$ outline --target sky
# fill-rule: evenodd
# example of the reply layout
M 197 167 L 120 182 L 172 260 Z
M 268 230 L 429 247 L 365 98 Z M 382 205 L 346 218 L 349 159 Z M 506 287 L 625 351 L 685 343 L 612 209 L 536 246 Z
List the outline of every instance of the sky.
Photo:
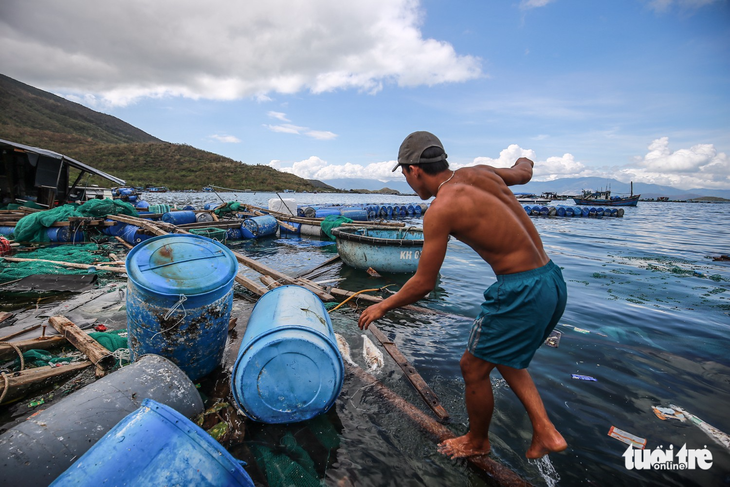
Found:
M 84 0 L 3 0 L 0 6 L 0 73 L 117 117 L 165 141 L 190 145 L 248 164 L 268 165 L 310 179 L 358 178 L 405 181 L 400 171 L 392 172 L 401 142 L 412 131 L 428 130 L 443 142 L 452 169 L 483 163 L 508 168 L 522 155 L 535 161 L 533 181 L 590 176 L 659 184 L 679 188 L 730 189 L 730 0 L 347 0 L 239 2 L 231 0 L 130 0 L 111 2 Z

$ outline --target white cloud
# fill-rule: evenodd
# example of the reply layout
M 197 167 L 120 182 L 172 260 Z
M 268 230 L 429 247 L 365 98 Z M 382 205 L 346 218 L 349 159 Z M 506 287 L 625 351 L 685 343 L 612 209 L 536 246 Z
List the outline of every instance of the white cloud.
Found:
M 680 149 L 673 152 L 669 147 L 669 137 L 663 137 L 653 141 L 648 147 L 649 152 L 643 158 L 637 158 L 635 165 L 628 167 L 621 168 L 616 178 L 625 181 L 630 180 L 671 186 L 684 189 L 700 188 L 719 189 L 730 189 L 730 157 L 723 152 L 718 153 L 713 144 L 698 144 L 686 149 Z
M 674 6 L 684 10 L 695 10 L 702 7 L 723 0 L 651 0 L 649 3 L 649 7 L 657 12 L 664 12 L 669 10 Z
M 520 3 L 520 8 L 524 10 L 532 9 L 533 8 L 537 8 L 545 6 L 554 0 L 522 0 Z
M 286 114 L 281 112 L 272 111 L 268 111 L 268 116 L 272 118 L 275 118 L 284 122 L 290 122 L 290 120 L 286 118 Z
M 241 140 L 234 136 L 228 135 L 219 135 L 215 134 L 208 137 L 210 138 L 217 141 L 225 143 L 239 143 L 242 141 Z
M 303 131 L 307 130 L 306 127 L 302 127 L 291 124 L 272 125 L 264 124 L 265 127 L 274 132 L 282 133 L 297 134 L 301 134 Z
M 569 153 L 559 156 L 550 156 L 545 159 L 539 159 L 533 150 L 522 148 L 515 143 L 500 152 L 497 158 L 480 156 L 465 164 L 449 163 L 452 169 L 484 164 L 502 168 L 511 167 L 518 158 L 527 157 L 535 162 L 533 181 L 549 181 L 562 178 L 595 177 L 614 179 L 624 182 L 640 182 L 671 186 L 684 189 L 700 188 L 719 189 L 730 189 L 730 157 L 724 153 L 718 153 L 712 144 L 699 144 L 687 149 L 682 149 L 672 152 L 668 146 L 668 137 L 654 140 L 648 147 L 649 151 L 645 156 L 638 158 L 630 165 L 619 167 L 589 168 Z M 391 172 L 396 160 L 377 162 L 364 165 L 349 163 L 341 165 L 331 164 L 315 156 L 285 167 L 281 161 L 275 160 L 268 165 L 304 178 L 324 180 L 347 178 L 377 179 L 384 182 L 402 179 L 401 171 Z
M 348 88 L 375 93 L 389 82 L 402 86 L 431 85 L 469 80 L 482 76 L 480 58 L 457 54 L 449 43 L 421 36 L 422 7 L 417 0 L 311 0 L 303 3 L 280 0 L 256 2 L 172 0 L 109 2 L 96 2 L 91 0 L 39 1 L 4 0 L 0 17 L 0 63 L 5 74 L 43 89 L 79 94 L 92 93 L 107 104 L 126 105 L 142 97 L 178 96 L 224 100 L 252 97 L 260 101 L 270 100 L 270 93 L 294 93 L 305 90 L 317 93 Z

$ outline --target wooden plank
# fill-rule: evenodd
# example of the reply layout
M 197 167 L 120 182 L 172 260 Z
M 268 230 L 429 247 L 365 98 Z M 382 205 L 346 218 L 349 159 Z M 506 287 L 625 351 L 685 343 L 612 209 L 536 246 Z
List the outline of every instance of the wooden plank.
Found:
M 47 366 L 24 370 L 13 374 L 7 374 L 8 380 L 8 389 L 5 393 L 5 381 L 0 377 L 0 396 L 4 393 L 3 403 L 7 403 L 19 398 L 27 393 L 53 383 L 57 380 L 80 371 L 86 368 L 95 365 L 90 360 L 57 367 Z
M 96 365 L 104 370 L 104 371 L 114 365 L 116 360 L 112 353 L 88 335 L 72 322 L 63 316 L 53 316 L 48 320 L 54 328 L 73 345 L 82 352 Z
M 439 418 L 440 420 L 444 421 L 449 419 L 449 414 L 441 404 L 437 396 L 420 375 L 413 366 L 399 350 L 395 344 L 391 341 L 376 327 L 374 323 L 371 323 L 368 328 L 371 332 L 402 370 L 409 381 L 418 392 L 426 403 Z
M 279 287 L 279 283 L 269 276 L 263 275 L 261 275 L 259 279 L 267 288 L 272 289 L 275 287 Z
M 256 271 L 262 274 L 268 275 L 272 277 L 277 281 L 281 283 L 299 285 L 308 289 L 316 294 L 324 301 L 334 301 L 335 297 L 316 284 L 306 279 L 300 278 L 294 278 L 274 269 L 268 267 L 255 260 L 245 256 L 237 252 L 233 252 L 239 262 Z
M 237 274 L 235 277 L 235 281 L 243 286 L 250 291 L 259 296 L 261 296 L 269 290 L 252 280 L 245 276 L 241 274 Z
M 55 336 L 42 339 L 37 338 L 13 342 L 13 345 L 23 352 L 32 349 L 39 349 L 46 350 L 60 345 L 67 342 L 66 338 L 59 336 Z M 10 360 L 18 356 L 17 352 L 10 344 L 4 343 L 0 343 L 0 360 Z

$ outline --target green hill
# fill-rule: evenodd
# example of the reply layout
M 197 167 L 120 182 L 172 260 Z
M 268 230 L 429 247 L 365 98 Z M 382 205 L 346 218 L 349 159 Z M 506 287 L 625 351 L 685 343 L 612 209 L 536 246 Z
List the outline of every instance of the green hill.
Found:
M 311 181 L 262 165 L 249 165 L 184 144 L 174 144 L 163 141 L 115 117 L 97 112 L 78 104 L 30 86 L 0 74 L 0 138 L 14 142 L 59 152 L 91 166 L 123 179 L 131 186 L 164 186 L 170 189 L 198 189 L 209 184 L 236 189 L 250 189 L 256 191 L 278 191 L 286 189 L 297 191 L 335 191 L 332 187 L 318 181 Z M 83 183 L 107 185 L 108 181 L 91 178 Z

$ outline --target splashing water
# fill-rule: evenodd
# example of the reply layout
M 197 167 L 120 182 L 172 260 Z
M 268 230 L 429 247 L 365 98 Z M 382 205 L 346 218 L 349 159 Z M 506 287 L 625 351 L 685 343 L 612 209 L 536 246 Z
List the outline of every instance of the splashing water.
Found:
M 554 487 L 560 480 L 560 476 L 553 465 L 550 461 L 547 455 L 539 459 L 533 460 L 529 460 L 529 463 L 537 467 L 538 471 L 548 487 Z

